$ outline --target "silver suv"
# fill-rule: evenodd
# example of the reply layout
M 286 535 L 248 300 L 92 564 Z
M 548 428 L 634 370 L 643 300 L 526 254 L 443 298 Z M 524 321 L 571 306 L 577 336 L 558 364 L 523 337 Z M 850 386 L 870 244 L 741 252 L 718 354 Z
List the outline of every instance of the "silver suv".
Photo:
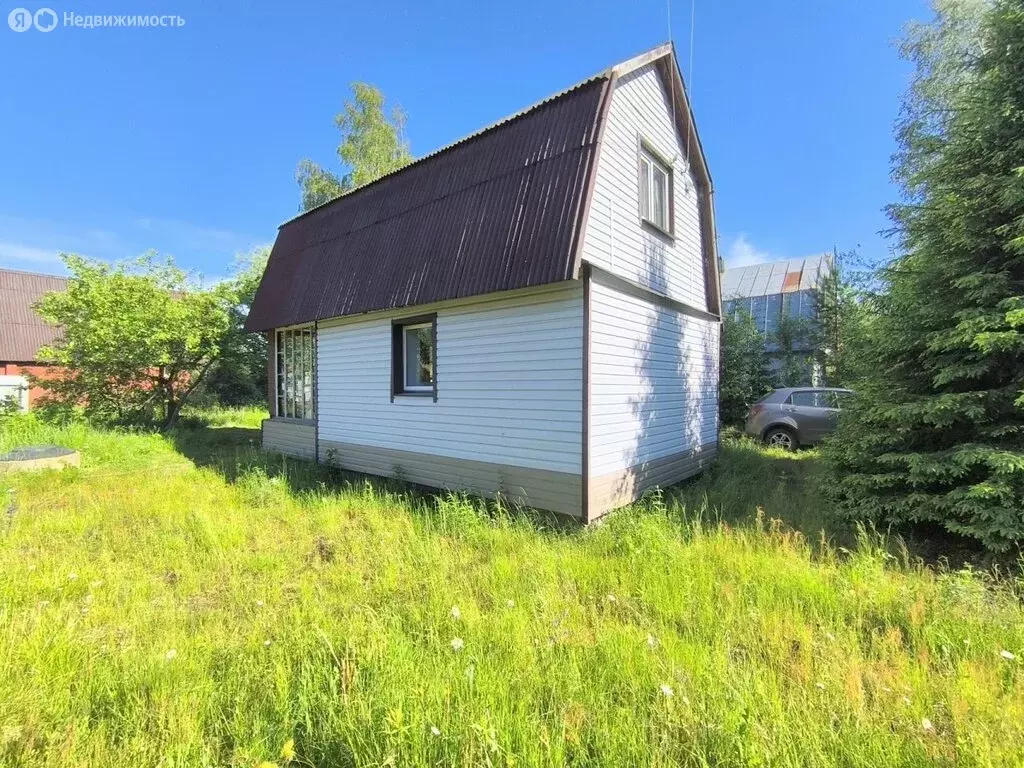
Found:
M 749 410 L 745 426 L 745 433 L 772 446 L 794 451 L 798 446 L 813 445 L 834 431 L 843 402 L 855 394 L 850 390 L 833 388 L 792 387 L 775 390 L 755 403 Z

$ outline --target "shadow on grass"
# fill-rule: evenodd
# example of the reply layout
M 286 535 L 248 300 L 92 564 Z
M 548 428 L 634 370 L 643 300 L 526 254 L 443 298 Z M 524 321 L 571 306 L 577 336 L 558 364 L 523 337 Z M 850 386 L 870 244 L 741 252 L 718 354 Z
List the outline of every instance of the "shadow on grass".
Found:
M 777 519 L 790 528 L 799 531 L 817 548 L 824 538 L 830 545 L 852 549 L 857 547 L 857 526 L 830 513 L 830 503 L 822 494 L 823 462 L 816 450 L 802 450 L 792 453 L 766 448 L 747 438 L 728 437 L 722 441 L 719 458 L 709 471 L 686 483 L 665 490 L 666 497 L 684 507 L 689 515 L 700 509 L 713 519 L 740 526 L 750 524 L 760 511 L 766 519 Z M 916 525 L 881 530 L 895 554 L 905 547 L 907 554 L 928 564 L 959 568 L 966 564 L 985 567 L 1004 563 L 971 540 L 950 533 L 938 526 Z
M 497 503 L 493 500 L 419 485 L 398 479 L 372 476 L 262 450 L 260 428 L 220 427 L 195 423 L 175 430 L 170 436 L 177 451 L 198 467 L 213 469 L 224 477 L 227 482 L 234 484 L 255 473 L 284 482 L 291 494 L 371 493 L 374 497 L 388 497 L 422 515 L 430 515 L 453 505 L 453 499 L 463 506 L 471 506 L 480 517 L 504 516 L 528 523 L 534 528 L 568 534 L 581 528 L 579 520 L 545 511 Z
M 680 504 L 690 513 L 702 510 L 711 517 L 733 525 L 747 524 L 760 512 L 768 519 L 777 519 L 814 541 L 823 533 L 842 547 L 853 542 L 855 537 L 849 528 L 828 516 L 826 503 L 818 492 L 818 478 L 821 472 L 820 459 L 816 451 L 806 450 L 790 453 L 775 449 L 768 450 L 748 439 L 725 438 L 721 443 L 719 455 L 715 463 L 707 472 L 683 484 L 666 489 L 666 498 Z
M 821 460 L 816 450 L 804 450 L 793 453 L 767 449 L 748 439 L 723 438 L 718 459 L 708 471 L 683 483 L 664 489 L 664 501 L 689 519 L 699 514 L 707 522 L 721 521 L 739 527 L 751 524 L 760 512 L 766 520 L 778 519 L 790 528 L 800 531 L 815 548 L 824 538 L 830 545 L 853 549 L 858 545 L 855 527 L 830 515 L 827 500 L 820 494 Z M 388 497 L 426 517 L 433 517 L 450 505 L 454 494 L 396 479 L 374 477 L 262 450 L 260 429 L 189 424 L 171 433 L 176 450 L 198 467 L 212 468 L 232 484 L 255 473 L 282 480 L 292 494 L 370 493 L 376 497 Z M 968 563 L 985 567 L 993 563 L 976 544 L 935 527 L 920 527 L 884 530 L 894 551 L 903 543 L 911 556 L 932 564 L 945 563 L 956 568 Z M 505 515 L 543 530 L 565 534 L 581 531 L 579 520 L 542 511 L 497 505 L 493 500 L 459 495 L 481 518 Z

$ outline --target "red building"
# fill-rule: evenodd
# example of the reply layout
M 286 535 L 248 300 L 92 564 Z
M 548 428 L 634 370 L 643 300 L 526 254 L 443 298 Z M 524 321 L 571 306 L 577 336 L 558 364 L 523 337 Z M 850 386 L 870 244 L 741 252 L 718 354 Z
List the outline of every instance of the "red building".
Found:
M 59 335 L 60 329 L 46 323 L 33 309 L 33 305 L 46 293 L 65 290 L 67 286 L 67 278 L 0 268 L 0 398 L 14 397 L 27 409 L 42 393 L 41 388 L 29 386 L 26 373 L 42 378 L 59 374 L 59 370 L 52 369 L 39 360 L 39 349 L 52 343 Z

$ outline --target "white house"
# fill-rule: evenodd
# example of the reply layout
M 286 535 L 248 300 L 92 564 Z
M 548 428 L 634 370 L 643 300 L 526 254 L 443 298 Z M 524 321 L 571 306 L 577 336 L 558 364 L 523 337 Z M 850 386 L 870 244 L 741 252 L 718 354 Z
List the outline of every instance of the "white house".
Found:
M 272 417 L 263 423 L 264 448 L 375 475 L 398 476 L 418 484 L 504 496 L 516 502 L 589 520 L 634 499 L 652 485 L 676 482 L 706 467 L 717 451 L 720 296 L 711 182 L 672 46 L 666 44 L 592 77 L 559 94 L 282 225 L 246 328 L 269 333 L 268 383 Z

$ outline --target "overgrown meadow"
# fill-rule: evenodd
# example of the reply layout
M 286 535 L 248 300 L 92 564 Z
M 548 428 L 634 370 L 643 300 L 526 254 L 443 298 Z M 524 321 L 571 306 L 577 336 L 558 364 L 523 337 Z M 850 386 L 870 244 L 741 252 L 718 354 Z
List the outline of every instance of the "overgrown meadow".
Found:
M 0 452 L 23 443 L 55 442 L 82 449 L 82 468 L 1 477 L 0 558 L 0 762 L 7 765 L 316 766 L 1020 765 L 1024 758 L 1024 613 L 1021 582 L 973 571 L 925 567 L 878 533 L 829 531 L 821 538 L 813 452 L 785 458 L 740 441 L 729 441 L 715 470 L 686 487 L 648 498 L 589 530 L 452 496 L 433 496 L 348 476 L 258 451 L 260 413 L 221 411 L 211 418 L 192 415 L 175 435 L 102 433 L 83 426 L 56 428 L 19 418 L 0 426 Z

